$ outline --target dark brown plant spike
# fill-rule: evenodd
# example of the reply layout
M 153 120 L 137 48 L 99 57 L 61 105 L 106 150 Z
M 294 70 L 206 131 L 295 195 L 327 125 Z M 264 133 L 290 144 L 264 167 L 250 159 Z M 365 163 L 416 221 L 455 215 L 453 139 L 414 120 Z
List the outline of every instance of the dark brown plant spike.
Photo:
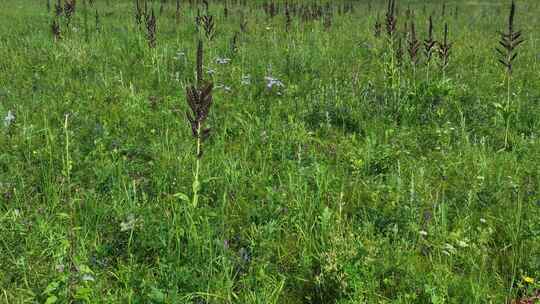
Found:
M 438 43 L 438 47 L 439 57 L 441 60 L 441 62 L 443 70 L 448 66 L 450 54 L 450 50 L 452 45 L 448 40 L 448 25 L 449 24 L 445 23 L 444 30 L 444 36 L 443 41 L 442 43 Z
M 382 23 L 381 23 L 379 18 L 379 14 L 377 14 L 377 15 L 374 27 L 374 36 L 376 37 L 380 37 L 382 30 Z
M 244 16 L 242 16 L 242 21 L 240 23 L 240 29 L 242 33 L 243 31 L 243 33 L 247 32 L 247 19 L 244 18 Z
M 203 126 L 209 114 L 210 108 L 212 104 L 212 92 L 213 86 L 212 82 L 203 83 L 202 75 L 203 45 L 202 40 L 199 40 L 197 50 L 197 85 L 191 85 L 186 88 L 186 101 L 192 112 L 186 110 L 186 116 L 191 128 L 193 137 L 198 140 L 198 151 L 197 156 L 199 159 L 202 155 L 202 151 L 200 143 L 208 137 L 210 133 L 210 129 Z
M 151 12 L 151 13 L 147 19 L 146 25 L 147 29 L 147 37 L 148 45 L 151 49 L 156 47 L 156 20 L 153 8 L 152 7 Z
M 71 23 L 71 19 L 73 15 L 75 12 L 75 8 L 76 4 L 75 0 L 66 0 L 64 7 L 64 14 L 66 18 L 66 24 L 69 28 L 69 24 Z
M 203 0 L 203 3 L 205 7 L 205 11 L 207 15 L 209 12 L 209 4 L 207 0 Z
M 55 16 L 58 17 L 62 15 L 63 13 L 63 9 L 64 11 L 62 4 L 61 5 L 61 0 L 58 0 L 56 4 L 55 5 Z
M 210 40 L 214 39 L 215 29 L 214 19 L 212 15 L 207 14 L 207 15 L 202 16 L 202 22 L 206 37 Z
M 197 13 L 195 19 L 195 21 L 197 29 L 198 30 L 201 24 L 201 20 L 202 20 L 200 13 L 200 9 L 198 7 L 197 9 Z
M 199 40 L 198 43 L 196 57 L 196 73 L 197 85 L 201 87 L 203 80 L 203 44 L 202 40 Z
M 419 40 L 417 39 L 414 20 L 412 20 L 410 26 L 409 38 L 408 43 L 408 50 L 409 56 L 413 65 L 415 66 L 418 64 L 419 60 L 418 52 L 420 48 L 421 44 Z
M 442 7 L 442 11 L 441 13 L 442 17 L 445 17 L 446 13 L 446 2 L 443 2 Z
M 142 9 L 141 9 L 139 0 L 136 0 L 135 15 L 135 20 L 137 25 L 140 26 L 142 24 L 142 20 L 143 14 Z
M 402 66 L 404 50 L 403 52 L 403 46 L 401 34 L 400 36 L 399 34 L 398 41 L 396 52 L 396 62 L 398 67 L 400 67 Z
M 231 44 L 230 48 L 232 56 L 230 57 L 232 57 L 237 53 L 238 49 L 238 42 L 239 32 L 235 32 L 231 40 Z
M 177 24 L 180 22 L 180 18 L 181 8 L 180 0 L 176 0 L 176 7 L 175 16 L 175 20 Z
M 98 31 L 99 33 L 100 27 L 100 19 L 98 10 L 96 8 L 95 13 L 95 25 L 96 31 Z
M 208 116 L 213 99 L 212 97 L 213 83 L 209 82 L 198 88 L 194 86 L 189 86 L 186 90 L 187 102 L 192 112 L 186 110 L 186 116 L 191 127 L 193 137 L 204 141 L 210 135 L 210 129 L 203 126 Z M 197 156 L 198 157 L 202 157 L 202 149 Z
M 432 16 L 429 17 L 428 34 L 428 38 L 424 40 L 424 48 L 426 57 L 428 62 L 432 61 L 431 60 L 434 48 L 435 47 L 437 42 L 434 40 L 433 35 L 433 27 Z
M 517 56 L 516 48 L 525 41 L 521 37 L 521 31 L 514 31 L 514 22 L 515 12 L 516 8 L 514 0 L 512 0 L 508 23 L 507 33 L 501 32 L 499 33 L 501 37 L 499 43 L 502 48 L 495 48 L 501 57 L 498 61 L 506 68 L 508 75 L 512 74 L 513 67 L 513 63 Z
M 328 30 L 331 28 L 332 24 L 332 19 L 333 17 L 331 12 L 327 12 L 323 14 L 325 15 L 324 16 L 323 23 L 325 29 Z
M 397 22 L 397 18 L 395 12 L 395 0 L 388 0 L 388 6 L 386 14 L 386 30 L 389 37 L 393 37 L 396 31 Z
M 287 33 L 288 31 L 289 33 L 292 22 L 292 21 L 289 9 L 289 5 L 287 3 L 285 6 L 285 29 Z
M 61 40 L 61 31 L 60 26 L 56 19 L 53 19 L 53 21 L 51 25 L 51 31 L 53 35 L 55 41 L 57 41 Z

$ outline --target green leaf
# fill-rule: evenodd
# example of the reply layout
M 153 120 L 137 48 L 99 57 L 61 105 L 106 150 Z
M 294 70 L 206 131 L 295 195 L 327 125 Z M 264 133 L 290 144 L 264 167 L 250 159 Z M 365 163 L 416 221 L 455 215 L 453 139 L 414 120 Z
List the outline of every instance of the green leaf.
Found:
M 148 296 L 150 299 L 158 303 L 164 303 L 166 298 L 166 295 L 159 289 L 154 287 L 150 288 L 152 289 Z
M 48 285 L 44 291 L 43 294 L 49 294 L 53 292 L 59 287 L 59 283 L 55 281 L 54 281 L 49 284 Z
M 189 202 L 190 200 L 188 196 L 186 194 L 182 193 L 177 193 L 173 194 L 173 197 L 178 198 L 183 201 Z
M 52 295 L 53 296 L 49 296 L 45 302 L 45 304 L 49 304 L 56 303 L 58 299 L 56 296 Z

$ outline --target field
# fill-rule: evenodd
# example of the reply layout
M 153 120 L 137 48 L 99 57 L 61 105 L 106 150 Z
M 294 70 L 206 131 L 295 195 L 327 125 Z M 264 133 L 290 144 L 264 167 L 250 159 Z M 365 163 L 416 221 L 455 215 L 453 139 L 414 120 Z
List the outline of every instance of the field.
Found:
M 510 0 L 456 1 L 344 1 L 265 1 L 181 1 L 178 11 L 174 0 L 148 2 L 131 0 L 66 1 L 58 8 L 55 0 L 2 0 L 0 19 L 0 303 L 286 303 L 533 303 L 540 295 L 540 1 L 517 0 L 513 15 Z

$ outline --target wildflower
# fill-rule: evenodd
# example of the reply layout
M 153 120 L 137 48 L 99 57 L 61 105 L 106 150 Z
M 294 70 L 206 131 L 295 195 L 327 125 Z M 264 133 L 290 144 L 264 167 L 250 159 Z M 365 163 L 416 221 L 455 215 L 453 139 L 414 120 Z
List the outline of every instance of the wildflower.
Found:
M 177 60 L 180 60 L 184 58 L 185 58 L 185 52 L 179 52 L 181 51 L 177 52 L 175 57 L 173 57 Z
M 268 76 L 266 78 L 265 76 L 266 84 L 266 85 L 268 89 L 272 89 L 274 86 L 279 88 L 280 87 L 284 87 L 284 85 L 279 79 Z
M 216 58 L 216 63 L 219 64 L 224 65 L 230 63 L 231 59 L 229 58 L 218 58 L 220 57 Z
M 65 268 L 65 265 L 64 264 L 60 264 L 55 267 L 56 271 L 60 273 L 64 272 Z
M 428 233 L 426 231 L 422 230 L 420 230 L 419 233 L 421 236 L 426 237 L 427 237 Z
M 248 263 L 251 259 L 251 256 L 249 252 L 246 248 L 242 247 L 239 251 L 239 255 L 242 260 L 244 263 Z
M 465 248 L 469 247 L 469 245 L 466 241 L 460 240 L 458 242 L 457 240 L 457 245 L 463 248 Z
M 12 111 L 10 109 L 4 119 L 4 125 L 6 128 L 10 127 L 10 125 L 14 123 L 16 118 Z
M 95 281 L 95 278 L 90 274 L 84 274 L 81 278 L 82 281 L 85 282 L 91 282 Z
M 480 218 L 480 222 L 483 224 L 486 224 L 487 223 L 486 219 L 482 218 Z
M 121 222 L 120 227 L 122 232 L 125 231 L 133 230 L 134 229 L 136 225 L 138 220 L 132 215 L 130 215 L 127 217 L 127 221 L 123 222 Z
M 448 243 L 447 242 L 444 246 L 443 254 L 444 252 L 446 255 L 455 254 L 457 252 L 456 248 L 452 245 Z
M 241 84 L 243 85 L 247 85 L 251 84 L 251 77 L 248 73 L 248 75 L 243 75 L 242 77 Z
M 215 88 L 218 89 L 222 89 L 227 92 L 231 92 L 232 88 L 231 90 L 231 87 L 224 85 L 216 85 Z
M 523 276 L 523 281 L 528 284 L 534 284 L 535 280 L 535 279 L 531 277 L 525 276 L 524 278 Z

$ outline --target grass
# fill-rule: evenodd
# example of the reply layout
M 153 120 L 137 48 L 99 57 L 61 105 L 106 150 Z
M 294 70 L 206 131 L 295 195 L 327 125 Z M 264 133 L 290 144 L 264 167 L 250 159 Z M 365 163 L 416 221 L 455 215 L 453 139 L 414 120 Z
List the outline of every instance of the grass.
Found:
M 229 2 L 227 19 L 220 4 L 209 3 L 214 25 L 212 41 L 196 31 L 196 9 L 184 4 L 177 25 L 175 1 L 168 1 L 161 16 L 156 0 L 156 48 L 149 48 L 144 20 L 140 28 L 135 22 L 133 1 L 95 1 L 88 14 L 99 12 L 99 26 L 89 17 L 87 43 L 81 0 L 68 28 L 60 18 L 62 40 L 55 41 L 51 32 L 53 10 L 48 14 L 45 1 L 5 1 L 0 13 L 0 118 L 9 117 L 0 129 L 0 303 L 499 303 L 533 296 L 540 286 L 540 151 L 539 4 L 532 0 L 517 1 L 516 25 L 525 40 L 512 67 L 512 122 L 509 128 L 497 105 L 507 102 L 506 76 L 497 63 L 498 32 L 507 26 L 509 1 L 485 2 L 447 1 L 445 18 L 441 17 L 442 2 L 423 4 L 416 1 L 399 1 L 398 32 L 403 28 L 407 3 L 415 13 L 416 34 L 420 42 L 427 37 L 429 15 L 433 16 L 435 41 L 442 38 L 447 21 L 452 52 L 443 76 L 435 55 L 427 69 L 423 56 L 414 72 L 406 55 L 395 81 L 387 81 L 389 55 L 384 30 L 379 39 L 373 35 L 377 15 L 384 16 L 387 3 L 356 2 L 354 12 L 339 15 L 336 7 L 328 30 L 322 20 L 304 22 L 292 12 L 289 31 L 282 12 L 270 19 L 260 5 L 247 0 L 252 9 L 244 8 L 247 32 L 240 31 L 240 7 Z M 213 104 L 206 124 L 213 130 L 205 143 L 197 208 L 191 206 L 196 144 L 186 121 L 186 87 L 195 82 L 197 39 L 205 39 L 204 72 L 213 85 Z M 234 57 L 230 47 L 233 36 L 238 35 Z M 457 19 L 453 14 L 456 4 L 460 6 Z M 215 61 L 227 57 L 231 62 Z

